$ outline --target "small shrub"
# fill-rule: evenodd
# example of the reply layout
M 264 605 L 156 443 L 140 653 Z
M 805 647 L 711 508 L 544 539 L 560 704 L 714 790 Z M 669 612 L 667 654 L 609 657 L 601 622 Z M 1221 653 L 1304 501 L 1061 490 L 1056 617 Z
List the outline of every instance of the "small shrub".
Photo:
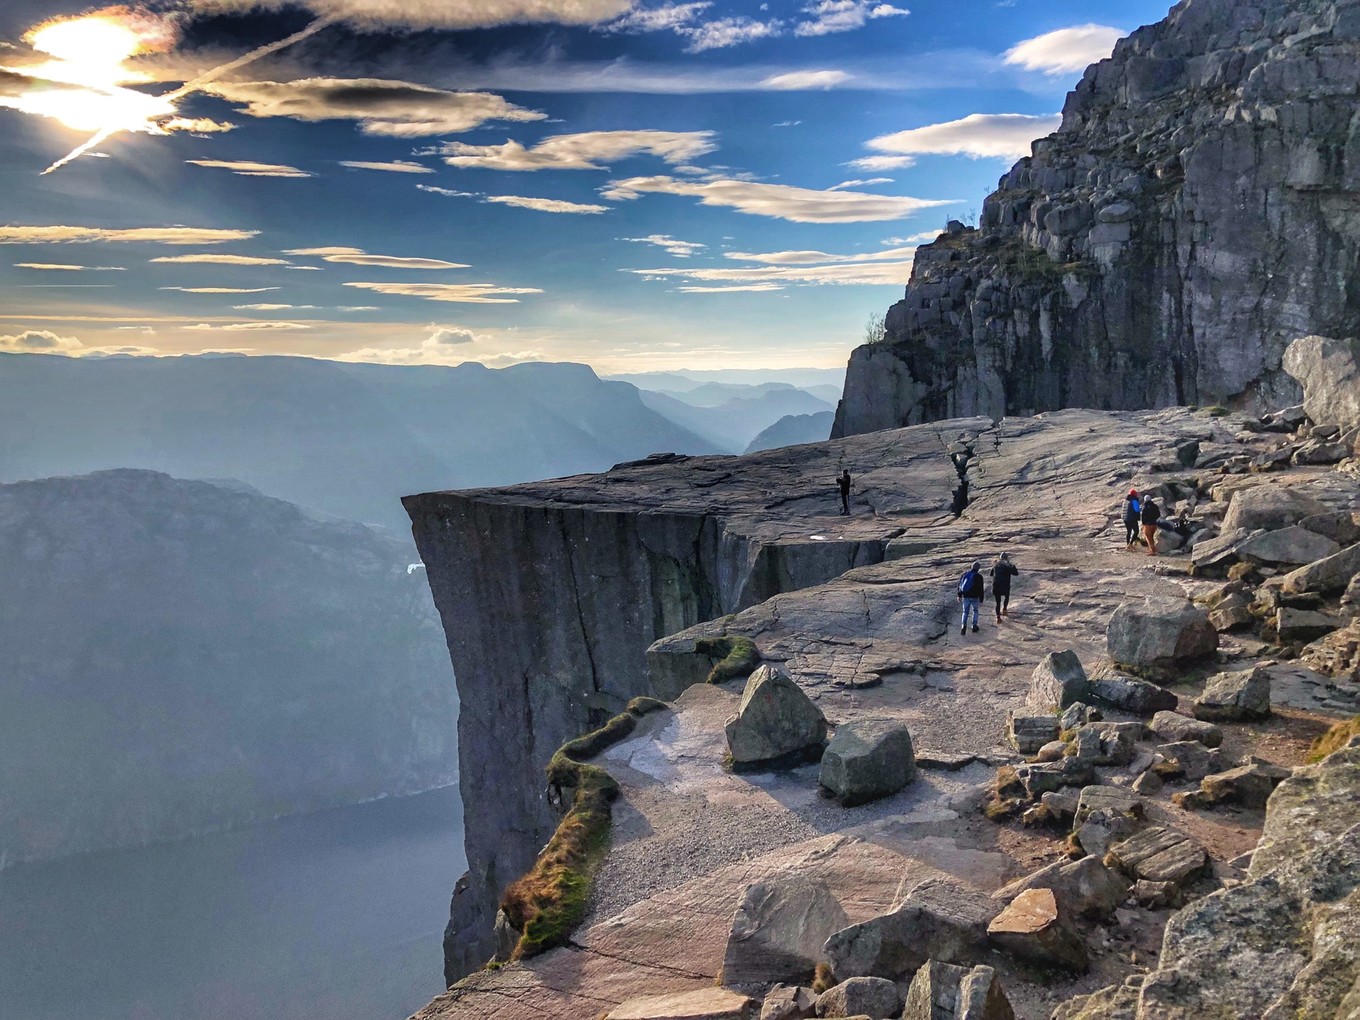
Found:
M 717 684 L 736 678 L 749 676 L 760 663 L 760 654 L 753 641 L 743 636 L 720 636 L 715 638 L 698 639 L 695 643 L 695 652 L 720 660 L 712 667 L 707 679 L 708 684 Z
M 653 698 L 637 698 L 600 728 L 566 743 L 554 754 L 546 770 L 547 782 L 556 789 L 573 789 L 572 804 L 532 869 L 507 888 L 500 904 L 511 924 L 522 934 L 511 959 L 526 958 L 563 944 L 585 915 L 595 871 L 606 850 L 612 821 L 611 803 L 619 796 L 618 782 L 603 769 L 585 761 L 633 732 L 641 716 L 666 706 Z
M 1231 413 L 1229 409 L 1220 405 L 1214 405 L 1204 409 L 1204 413 L 1213 418 L 1219 418 L 1227 416 Z
M 811 991 L 818 996 L 836 985 L 834 974 L 829 964 L 823 962 L 816 965 Z
M 1360 736 L 1360 715 L 1349 720 L 1337 723 L 1315 740 L 1310 746 L 1306 762 L 1312 764 L 1319 762 L 1344 747 L 1352 737 Z

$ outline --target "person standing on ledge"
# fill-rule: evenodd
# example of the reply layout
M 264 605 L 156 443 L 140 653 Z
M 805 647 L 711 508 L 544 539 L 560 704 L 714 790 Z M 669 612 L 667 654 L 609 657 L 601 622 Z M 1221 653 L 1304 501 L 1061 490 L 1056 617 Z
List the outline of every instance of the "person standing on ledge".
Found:
M 1137 539 L 1141 508 L 1139 494 L 1136 489 L 1131 489 L 1125 499 L 1123 505 L 1123 520 L 1126 530 L 1126 549 L 1131 550 Z
M 960 579 L 957 590 L 962 609 L 960 634 L 966 634 L 970 613 L 972 620 L 972 632 L 979 632 L 979 620 L 980 606 L 985 595 L 983 578 L 980 561 L 974 561 L 971 567 Z
M 1156 502 L 1150 496 L 1143 499 L 1140 514 L 1143 536 L 1148 548 L 1148 556 L 1156 556 L 1157 531 L 1160 518 L 1160 510 Z
M 850 493 L 852 480 L 848 469 L 843 469 L 842 474 L 837 478 L 842 506 L 841 515 L 849 515 L 848 497 Z
M 991 571 L 992 579 L 992 590 L 995 603 L 997 624 L 1001 623 L 1003 616 L 1007 616 L 1011 582 L 1011 578 L 1018 575 L 1018 570 L 1010 560 L 1008 553 L 1002 552 L 997 559 Z

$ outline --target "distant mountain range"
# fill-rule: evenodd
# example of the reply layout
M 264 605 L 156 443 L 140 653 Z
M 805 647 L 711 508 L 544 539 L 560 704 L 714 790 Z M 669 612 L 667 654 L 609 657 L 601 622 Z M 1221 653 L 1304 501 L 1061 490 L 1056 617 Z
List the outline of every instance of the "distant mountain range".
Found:
M 134 469 L 0 485 L 0 567 L 4 606 L 0 621 L 0 865 L 172 839 L 216 828 L 395 794 L 426 790 L 455 781 L 456 694 L 450 664 L 423 572 L 409 572 L 406 542 L 360 524 L 315 518 L 291 504 L 251 492 Z
M 263 492 L 335 516 L 409 530 L 398 499 L 411 492 L 500 484 L 596 470 L 656 452 L 709 453 L 728 448 L 694 433 L 647 406 L 632 385 L 600 379 L 584 365 L 532 363 L 494 371 L 473 362 L 457 367 L 351 364 L 292 357 L 206 357 L 77 359 L 39 355 L 0 355 L 0 482 L 134 466 L 192 478 L 240 479 Z
M 834 410 L 825 410 L 810 414 L 786 416 L 764 430 L 751 441 L 743 452 L 752 453 L 764 450 L 823 441 L 827 439 L 833 426 L 835 414 Z
M 834 411 L 834 405 L 800 389 L 775 384 L 771 387 L 747 387 L 752 395 L 730 396 L 718 403 L 707 403 L 723 394 L 705 386 L 700 399 L 706 402 L 697 406 L 686 399 L 690 394 L 671 394 L 643 390 L 640 397 L 646 406 L 727 452 L 742 453 L 758 435 L 785 416 Z

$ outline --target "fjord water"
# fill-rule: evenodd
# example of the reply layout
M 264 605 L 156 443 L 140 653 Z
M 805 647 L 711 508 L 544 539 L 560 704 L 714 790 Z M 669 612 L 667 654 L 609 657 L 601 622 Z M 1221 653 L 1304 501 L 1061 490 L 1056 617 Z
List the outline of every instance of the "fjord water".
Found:
M 245 1020 L 286 1017 L 295 1020 L 401 1020 L 442 990 L 442 934 L 452 882 L 463 870 L 461 799 L 455 786 L 413 796 L 375 801 L 165 845 L 83 856 L 0 871 L 0 1015 L 6 1020 Z

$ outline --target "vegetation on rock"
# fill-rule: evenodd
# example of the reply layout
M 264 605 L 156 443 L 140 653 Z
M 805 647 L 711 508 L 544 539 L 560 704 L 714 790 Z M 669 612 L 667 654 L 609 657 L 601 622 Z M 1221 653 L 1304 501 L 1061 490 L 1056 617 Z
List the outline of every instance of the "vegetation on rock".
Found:
M 1338 722 L 1311 744 L 1306 762 L 1310 764 L 1318 763 L 1347 745 L 1350 740 L 1360 736 L 1360 715 L 1346 721 Z
M 695 640 L 695 652 L 719 659 L 707 676 L 707 683 L 716 684 L 732 679 L 749 676 L 760 662 L 760 654 L 754 643 L 744 636 L 721 636 L 712 638 Z

